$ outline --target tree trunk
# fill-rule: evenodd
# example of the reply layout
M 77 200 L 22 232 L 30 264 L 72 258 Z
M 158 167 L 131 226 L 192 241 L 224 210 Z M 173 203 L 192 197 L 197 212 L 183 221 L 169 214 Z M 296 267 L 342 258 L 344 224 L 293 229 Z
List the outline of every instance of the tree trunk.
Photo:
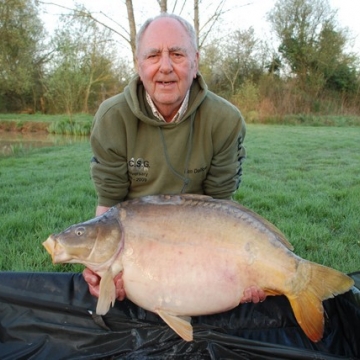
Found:
M 194 29 L 195 29 L 197 45 L 199 46 L 199 35 L 200 31 L 199 26 L 200 21 L 199 18 L 199 0 L 194 0 Z
M 158 0 L 158 3 L 160 7 L 160 12 L 167 12 L 167 0 Z
M 126 4 L 128 16 L 129 25 L 130 33 L 130 43 L 133 59 L 134 70 L 136 67 L 136 29 L 134 13 L 133 8 L 132 0 L 126 0 Z

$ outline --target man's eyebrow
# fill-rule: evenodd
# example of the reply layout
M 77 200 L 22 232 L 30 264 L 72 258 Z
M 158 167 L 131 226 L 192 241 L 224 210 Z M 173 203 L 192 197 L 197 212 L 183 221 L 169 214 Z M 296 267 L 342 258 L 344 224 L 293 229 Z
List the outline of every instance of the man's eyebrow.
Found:
M 179 46 L 176 46 L 171 48 L 170 47 L 169 52 L 178 52 L 187 53 L 187 49 Z
M 148 48 L 150 49 L 146 49 L 143 54 L 145 55 L 154 54 L 161 53 L 161 50 L 156 48 Z
M 165 51 L 157 48 L 150 48 L 146 50 L 145 50 L 143 54 L 145 56 L 156 54 L 159 54 Z M 172 53 L 175 52 L 181 52 L 187 54 L 187 50 L 184 48 L 179 46 L 176 46 L 172 47 L 167 50 L 164 50 Z

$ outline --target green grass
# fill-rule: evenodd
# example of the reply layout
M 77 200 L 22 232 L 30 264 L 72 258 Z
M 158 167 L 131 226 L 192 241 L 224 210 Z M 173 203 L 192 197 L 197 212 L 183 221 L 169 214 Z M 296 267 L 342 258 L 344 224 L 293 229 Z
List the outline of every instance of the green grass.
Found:
M 55 115 L 39 114 L 0 114 L 0 130 L 7 131 L 23 131 L 27 132 L 46 131 L 52 134 L 75 135 L 80 136 L 85 135 L 89 135 L 90 133 L 93 116 L 88 114 L 74 114 L 70 115 L 62 114 Z
M 360 116 L 356 116 L 344 115 L 345 116 L 337 115 L 324 115 L 302 114 L 294 114 L 290 115 L 287 115 L 283 117 L 268 118 L 263 121 L 263 123 L 268 124 L 279 124 L 292 125 L 315 126 L 335 126 L 339 127 L 360 126 Z
M 272 222 L 284 232 L 295 248 L 295 252 L 300 256 L 338 269 L 345 272 L 352 272 L 360 269 L 359 211 L 360 207 L 360 127 L 319 127 L 263 125 L 249 125 L 245 144 L 248 155 L 244 163 L 243 180 L 235 199 Z M 40 244 L 52 233 L 63 230 L 70 225 L 93 217 L 97 200 L 89 174 L 89 163 L 91 152 L 88 143 L 76 143 L 70 145 L 37 149 L 15 156 L 0 158 L 0 270 L 23 271 L 80 271 L 81 267 L 72 265 L 62 266 L 53 266 L 49 256 Z
M 27 114 L 5 113 L 0 113 L 0 122 L 5 121 L 28 122 L 34 121 L 35 122 L 50 122 L 48 123 L 59 121 L 70 118 L 70 116 L 66 114 L 43 114 L 39 113 L 33 114 Z M 74 121 L 87 121 L 92 120 L 93 116 L 88 114 L 78 113 L 80 114 L 72 114 L 71 117 Z
M 88 143 L 79 143 L 70 145 L 48 148 L 34 149 L 22 157 L 8 157 L 0 159 L 0 200 L 2 205 L 0 209 L 1 224 L 0 239 L 0 270 L 27 271 L 48 271 L 67 269 L 61 266 L 53 267 L 49 257 L 42 248 L 41 243 L 53 232 L 57 232 L 72 224 L 93 217 L 96 204 L 96 199 L 89 173 L 89 163 L 91 156 L 90 148 Z
M 360 128 L 281 126 L 249 126 L 246 142 L 248 156 L 244 164 L 243 182 L 237 194 L 236 199 L 272 222 L 283 231 L 295 248 L 295 252 L 302 257 L 348 272 L 357 271 L 360 267 L 360 224 L 359 220 L 360 202 Z

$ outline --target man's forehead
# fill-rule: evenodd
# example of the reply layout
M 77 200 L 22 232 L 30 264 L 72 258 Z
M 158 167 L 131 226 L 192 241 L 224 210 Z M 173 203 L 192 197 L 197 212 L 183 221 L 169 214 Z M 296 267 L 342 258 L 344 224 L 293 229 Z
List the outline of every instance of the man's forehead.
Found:
M 192 48 L 192 43 L 190 35 L 181 23 L 176 19 L 164 17 L 153 21 L 144 32 L 144 33 L 138 45 L 140 53 L 172 51 L 180 51 L 190 53 Z
M 169 18 L 163 18 L 152 21 L 144 32 L 143 37 L 147 41 L 155 42 L 157 41 L 161 42 L 168 41 L 176 42 L 175 46 L 181 43 L 186 43 L 190 40 L 190 36 L 184 27 L 180 22 L 175 19 Z

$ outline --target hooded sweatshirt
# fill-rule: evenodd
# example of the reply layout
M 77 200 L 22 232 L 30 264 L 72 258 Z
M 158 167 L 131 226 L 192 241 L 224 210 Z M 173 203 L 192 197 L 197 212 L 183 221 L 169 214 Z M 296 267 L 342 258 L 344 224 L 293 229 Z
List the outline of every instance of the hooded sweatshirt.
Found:
M 123 92 L 104 101 L 100 106 L 94 118 L 90 141 L 94 157 L 91 162 L 91 174 L 98 197 L 98 205 L 110 207 L 124 200 L 148 195 L 189 193 L 203 194 L 222 199 L 229 199 L 240 184 L 241 174 L 241 162 L 245 155 L 243 144 L 245 133 L 245 123 L 239 110 L 227 101 L 208 90 L 202 77 L 199 73 L 191 86 L 188 107 L 181 119 L 175 123 L 166 123 L 155 116 L 146 100 L 146 92 L 139 77 L 135 76 Z

